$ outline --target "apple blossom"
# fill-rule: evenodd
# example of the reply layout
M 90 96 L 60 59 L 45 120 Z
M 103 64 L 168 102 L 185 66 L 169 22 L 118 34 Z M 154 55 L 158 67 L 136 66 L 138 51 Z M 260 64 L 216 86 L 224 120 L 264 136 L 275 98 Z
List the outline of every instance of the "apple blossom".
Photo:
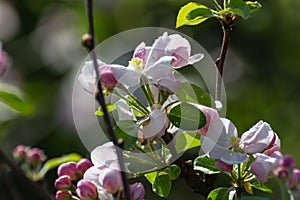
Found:
M 199 133 L 202 135 L 206 136 L 208 130 L 210 125 L 212 122 L 213 121 L 220 118 L 219 113 L 215 109 L 205 106 L 197 104 L 192 104 L 194 105 L 201 110 L 204 114 L 206 119 L 206 123 L 202 128 L 198 130 L 198 134 Z
M 220 160 L 217 160 L 215 163 L 215 167 L 216 167 L 223 171 L 229 172 L 233 169 L 233 165 L 230 165 Z
M 102 181 L 103 188 L 108 192 L 112 194 L 116 194 L 118 191 L 122 190 L 122 181 L 120 171 L 119 171 L 112 169 L 106 168 L 108 169 L 103 170 L 101 175 L 99 177 L 100 184 Z

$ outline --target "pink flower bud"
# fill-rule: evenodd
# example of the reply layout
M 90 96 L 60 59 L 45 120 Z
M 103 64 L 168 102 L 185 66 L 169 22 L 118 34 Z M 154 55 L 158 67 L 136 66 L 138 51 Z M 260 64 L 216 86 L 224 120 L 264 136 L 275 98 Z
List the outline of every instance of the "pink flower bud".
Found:
M 116 194 L 118 191 L 122 189 L 122 181 L 120 171 L 115 170 L 111 169 L 107 168 L 109 169 L 104 170 L 103 173 L 103 180 L 102 178 L 103 187 L 106 191 L 112 194 Z M 100 181 L 101 183 L 101 180 Z
M 288 187 L 292 189 L 297 187 L 298 185 L 299 187 L 300 181 L 300 170 L 298 169 L 294 169 L 292 174 L 288 180 L 287 183 Z
M 69 191 L 71 189 L 72 185 L 71 181 L 69 176 L 65 175 L 62 175 L 64 176 L 60 176 L 57 180 L 56 178 L 54 185 L 56 189 L 63 191 Z
M 85 158 L 81 159 L 77 164 L 77 169 L 79 173 L 83 175 L 89 168 L 93 166 L 91 162 L 89 162 L 91 161 Z
M 281 166 L 286 168 L 289 169 L 293 169 L 295 166 L 296 165 L 295 160 L 292 156 L 287 155 L 285 156 L 280 160 L 280 164 Z
M 34 166 L 40 165 L 40 164 L 46 160 L 46 154 L 45 156 L 44 151 L 38 148 L 33 148 L 28 151 L 28 158 L 27 162 L 30 163 Z
M 66 162 L 68 163 L 63 163 L 63 164 L 59 166 L 57 172 L 58 176 L 62 176 L 65 175 L 69 176 L 71 180 L 78 180 L 81 176 L 79 172 L 78 173 L 77 164 L 74 162 Z
M 100 77 L 102 84 L 108 88 L 110 90 L 111 90 L 115 87 L 118 82 L 114 76 L 113 71 L 112 71 L 110 66 L 104 65 L 103 65 L 99 67 L 100 75 L 101 75 Z
M 27 153 L 29 149 L 30 148 L 24 145 L 18 145 L 13 151 L 13 157 L 17 160 L 21 162 L 24 162 L 27 158 Z
M 274 170 L 274 174 L 279 178 L 283 179 L 288 177 L 289 175 L 289 174 L 288 170 L 284 167 L 278 167 L 278 168 Z
M 72 200 L 72 195 L 70 191 L 60 191 L 60 190 L 56 192 L 56 200 Z
M 144 199 L 145 191 L 144 187 L 142 183 L 134 183 L 136 184 L 129 185 L 131 200 L 142 200 Z
M 7 68 L 8 62 L 9 58 L 8 60 L 8 56 L 7 53 L 1 50 L 1 47 L 0 48 L 0 77 L 4 74 Z M 1 46 L 1 43 L 0 45 Z
M 76 192 L 78 196 L 79 196 L 81 200 L 94 200 L 98 199 L 98 194 L 96 185 L 89 181 L 84 179 L 82 179 L 77 183 L 77 187 Z
M 215 167 L 216 167 L 223 171 L 229 172 L 233 169 L 233 165 L 230 165 L 220 160 L 217 160 L 215 163 Z

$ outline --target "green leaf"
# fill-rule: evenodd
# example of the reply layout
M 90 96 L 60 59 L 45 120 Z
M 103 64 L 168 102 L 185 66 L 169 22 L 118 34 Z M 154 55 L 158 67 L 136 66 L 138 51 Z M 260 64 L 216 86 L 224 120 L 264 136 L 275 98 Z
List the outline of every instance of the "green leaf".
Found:
M 255 1 L 256 2 L 249 1 L 244 2 L 247 4 L 249 8 L 251 13 L 256 11 L 260 9 L 262 6 L 259 2 Z
M 205 125 L 206 124 L 206 120 L 205 116 L 201 110 L 192 105 L 185 102 L 179 104 L 172 108 L 168 114 L 168 117 L 172 124 L 181 129 L 186 130 L 195 130 L 199 129 Z
M 179 166 L 174 164 L 164 170 L 169 176 L 171 180 L 174 180 L 178 178 L 181 172 L 181 170 Z
M 184 25 L 196 25 L 201 23 L 210 18 L 214 16 L 212 10 L 204 5 L 192 2 L 191 2 L 181 7 L 177 16 L 176 27 L 177 28 Z
M 269 198 L 254 196 L 245 196 L 238 199 L 239 200 L 269 200 Z
M 157 194 L 162 197 L 168 197 L 169 193 L 171 189 L 171 180 L 168 174 L 160 173 L 156 178 L 152 186 L 152 190 Z
M 206 174 L 216 174 L 222 172 L 217 168 L 215 166 L 215 160 L 209 158 L 205 156 L 200 156 L 194 160 L 194 170 L 198 170 Z
M 175 148 L 178 153 L 183 152 L 189 149 L 200 146 L 201 142 L 200 141 L 200 134 L 199 134 L 196 132 L 184 132 L 176 135 L 175 144 Z
M 242 0 L 230 0 L 228 5 L 227 12 L 231 12 L 230 13 L 238 15 L 244 18 L 245 19 L 249 18 L 250 16 L 250 9 L 248 5 Z
M 108 112 L 112 112 L 113 111 L 117 108 L 115 103 L 113 104 L 112 105 L 109 101 L 106 105 L 107 110 Z M 97 112 L 96 110 L 95 115 L 99 116 L 103 116 L 104 114 L 101 106 L 99 106 Z
M 124 120 L 116 122 L 116 126 L 114 128 L 116 135 L 117 139 L 121 139 L 122 138 L 124 142 L 123 147 L 126 150 L 128 150 L 136 143 L 137 139 L 137 134 L 139 127 L 133 120 Z
M 145 174 L 145 176 L 149 182 L 153 185 L 154 182 L 157 176 L 158 172 L 156 171 L 155 171 Z
M 24 101 L 19 97 L 17 95 L 7 91 L 2 90 L 2 88 L 1 87 L 0 96 L 0 101 L 2 102 L 14 110 L 17 111 L 21 114 L 25 116 L 29 116 L 32 114 L 33 110 L 33 106 L 29 103 Z
M 258 182 L 257 182 L 253 184 L 252 183 L 252 187 L 258 190 L 271 194 L 273 193 L 272 190 L 273 189 L 271 189 L 265 185 L 262 184 Z
M 197 85 L 186 82 L 182 82 L 177 90 L 176 94 L 180 102 L 190 102 L 199 104 L 211 107 L 212 98 L 211 95 L 206 92 L 199 87 Z
M 70 153 L 72 154 L 65 155 L 61 157 L 49 159 L 43 166 L 38 175 L 41 178 L 43 178 L 46 173 L 50 170 L 57 167 L 62 164 L 68 162 L 72 161 L 77 162 L 81 159 L 81 157 L 80 155 L 75 153 Z
M 231 189 L 232 188 L 219 187 L 221 188 L 218 188 L 210 192 L 207 198 L 207 200 L 228 200 L 229 193 Z

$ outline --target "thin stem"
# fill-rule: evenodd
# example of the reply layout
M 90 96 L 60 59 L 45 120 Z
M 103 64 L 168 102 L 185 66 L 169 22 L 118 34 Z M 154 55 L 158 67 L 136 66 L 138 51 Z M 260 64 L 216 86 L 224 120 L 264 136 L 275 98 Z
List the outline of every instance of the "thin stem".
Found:
M 49 200 L 53 200 L 54 198 L 52 196 L 46 189 L 36 182 L 33 181 L 29 179 L 23 171 L 12 163 L 9 158 L 6 157 L 6 156 L 0 148 L 0 160 L 4 163 L 12 170 L 25 179 L 28 183 L 29 184 L 33 186 L 43 199 Z
M 218 0 L 212 0 L 213 3 L 217 10 L 222 10 L 222 8 L 218 2 L 216 1 Z
M 228 27 L 225 25 L 222 26 L 223 30 L 223 40 L 220 54 L 219 59 L 217 59 L 216 63 L 218 70 L 216 76 L 217 76 L 216 80 L 216 84 L 215 99 L 221 101 L 221 91 L 222 81 L 223 71 L 226 55 L 229 43 L 230 35 L 230 27 Z
M 119 162 L 120 169 L 120 173 L 122 178 L 123 187 L 126 200 L 130 200 L 130 194 L 128 185 L 127 176 L 125 171 L 125 167 L 122 152 L 120 151 L 123 142 L 118 142 L 117 138 L 113 129 L 113 127 L 110 120 L 105 101 L 103 92 L 102 90 L 100 77 L 98 67 L 96 54 L 94 49 L 95 45 L 95 41 L 94 26 L 93 17 L 92 0 L 87 0 L 87 13 L 89 25 L 89 32 L 91 39 L 90 43 L 88 46 L 89 51 L 91 56 L 96 74 L 97 86 L 97 91 L 95 97 L 102 109 L 104 114 L 104 120 L 107 126 L 108 132 L 114 145 L 118 147 L 116 150 L 117 157 Z

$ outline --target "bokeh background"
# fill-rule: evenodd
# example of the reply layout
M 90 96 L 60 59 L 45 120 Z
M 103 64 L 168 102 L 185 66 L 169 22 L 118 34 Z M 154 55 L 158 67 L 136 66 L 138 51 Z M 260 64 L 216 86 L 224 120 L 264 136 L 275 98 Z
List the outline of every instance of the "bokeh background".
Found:
M 20 143 L 33 146 L 37 146 L 44 149 L 49 158 L 58 156 L 71 152 L 76 152 L 86 157 L 90 156 L 80 141 L 74 127 L 71 109 L 71 91 L 69 90 L 73 75 L 86 55 L 86 51 L 80 44 L 81 35 L 87 31 L 87 23 L 84 4 L 84 0 L 0 0 L 0 38 L 12 61 L 10 68 L 0 81 L 22 91 L 24 97 L 34 105 L 34 114 L 29 117 L 22 117 L 0 104 L 0 148 L 10 157 L 14 147 Z M 281 137 L 282 149 L 283 154 L 294 154 L 300 168 L 300 133 L 300 30 L 300 0 L 261 0 L 263 8 L 246 21 L 238 19 L 230 42 L 229 53 L 225 66 L 224 78 L 227 95 L 227 117 L 233 121 L 238 129 L 240 134 L 247 130 L 260 119 L 270 123 L 273 129 Z M 181 6 L 189 1 L 183 0 L 95 0 L 95 20 L 97 43 L 113 35 L 129 29 L 149 26 L 175 29 L 175 21 L 177 13 Z M 177 30 L 197 40 L 215 59 L 219 53 L 222 36 L 222 30 L 217 20 L 212 19 L 198 26 L 181 27 Z M 11 178 L 16 186 L 19 199 L 40 199 L 35 194 L 34 189 L 29 186 L 19 177 L 11 173 Z M 185 199 L 189 193 L 191 197 L 199 200 L 200 196 L 192 194 L 186 186 L 183 180 L 177 180 L 169 199 Z M 52 185 L 55 178 L 55 169 L 47 175 L 46 187 L 54 194 Z M 5 190 L 0 186 L 0 199 L 6 199 Z M 160 199 L 149 192 L 146 199 Z M 210 4 L 209 0 L 200 2 Z M 151 186 L 146 185 L 149 191 Z

